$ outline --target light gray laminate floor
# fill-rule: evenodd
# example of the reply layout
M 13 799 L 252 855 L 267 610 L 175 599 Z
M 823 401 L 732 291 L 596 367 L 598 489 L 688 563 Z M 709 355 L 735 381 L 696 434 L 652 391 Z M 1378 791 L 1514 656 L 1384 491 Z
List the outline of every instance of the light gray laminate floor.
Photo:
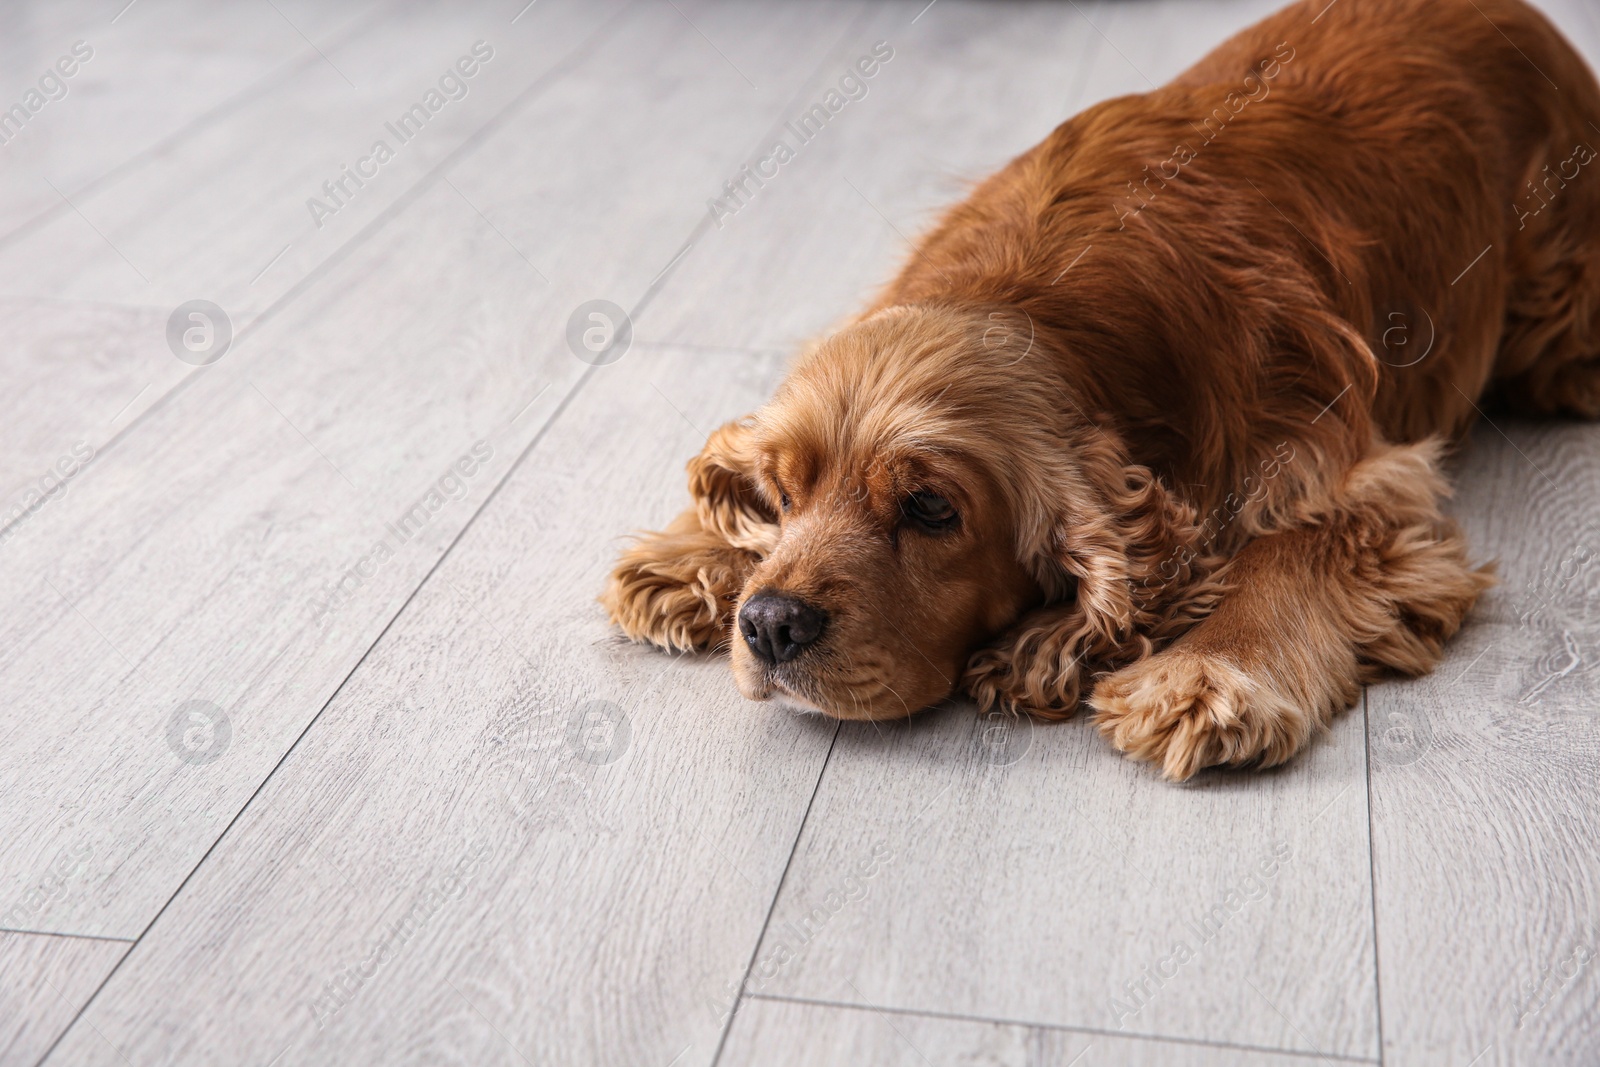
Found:
M 657 655 L 617 640 L 594 600 L 624 532 L 663 523 L 686 502 L 681 468 L 710 428 L 761 403 L 793 351 L 884 281 L 933 211 L 1084 105 L 1165 81 L 1275 0 L 1136 0 L 1066 3 L 515 0 L 445 4 L 100 0 L 0 7 L 0 108 L 19 100 L 62 56 L 89 54 L 0 153 L 0 497 L 7 516 L 61 466 L 64 486 L 0 533 L 0 1064 L 1028 1064 L 1600 1064 L 1600 568 L 1600 426 L 1499 422 L 1479 426 L 1459 463 L 1455 511 L 1502 576 L 1434 676 L 1375 687 L 1299 760 L 1269 773 L 1209 773 L 1179 788 L 1115 756 L 1085 722 L 1021 727 L 1001 744 L 968 705 L 881 727 L 796 718 L 740 700 L 721 662 Z M 865 89 L 736 213 L 706 203 L 880 41 L 894 51 Z M 610 299 L 632 316 L 633 347 L 604 367 L 575 358 L 565 334 L 575 308 Z M 173 309 L 200 298 L 224 309 L 230 347 L 207 366 L 178 360 L 167 336 Z M 1546 0 L 1544 7 L 1587 55 L 1600 61 L 1600 11 L 1591 0 Z M 388 129 L 466 56 L 423 127 L 402 144 Z M 323 193 L 382 138 L 393 154 L 335 204 Z M 600 753 L 571 741 L 596 707 L 614 723 Z

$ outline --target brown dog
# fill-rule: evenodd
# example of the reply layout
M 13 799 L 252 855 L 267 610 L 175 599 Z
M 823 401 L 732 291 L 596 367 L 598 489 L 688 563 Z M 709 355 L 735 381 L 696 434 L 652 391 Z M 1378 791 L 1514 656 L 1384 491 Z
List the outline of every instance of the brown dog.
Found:
M 1525 412 L 1600 416 L 1600 92 L 1584 62 L 1538 12 L 1516 0 L 1309 0 L 1242 32 L 1162 90 L 1103 102 L 1064 124 L 950 210 L 871 309 L 805 355 L 767 407 L 716 432 L 689 466 L 694 508 L 625 552 L 603 600 L 628 636 L 678 650 L 730 647 L 739 689 L 851 720 L 906 716 L 962 688 L 978 701 L 1054 718 L 1072 714 L 1087 672 L 1099 729 L 1116 747 L 1180 780 L 1209 765 L 1285 761 L 1381 672 L 1426 673 L 1491 578 L 1471 564 L 1459 530 L 1441 511 L 1440 453 L 1472 423 L 1483 395 Z

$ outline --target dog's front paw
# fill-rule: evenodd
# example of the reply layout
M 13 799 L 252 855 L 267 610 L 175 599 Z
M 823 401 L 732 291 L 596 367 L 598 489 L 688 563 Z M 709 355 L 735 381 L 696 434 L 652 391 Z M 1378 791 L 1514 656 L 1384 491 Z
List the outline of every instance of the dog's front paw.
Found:
M 629 639 L 650 643 L 669 651 L 696 651 L 725 648 L 731 630 L 734 607 L 747 574 L 759 560 L 755 554 L 733 547 L 717 535 L 701 529 L 692 512 L 682 516 L 665 532 L 644 535 L 622 555 L 600 600 Z
M 1203 652 L 1173 648 L 1102 678 L 1089 698 L 1098 730 L 1119 750 L 1133 758 L 1159 764 L 1166 779 L 1180 782 L 1206 767 L 1256 762 L 1265 767 L 1284 762 L 1303 746 L 1312 731 L 1312 718 L 1266 682 L 1253 677 L 1223 658 Z

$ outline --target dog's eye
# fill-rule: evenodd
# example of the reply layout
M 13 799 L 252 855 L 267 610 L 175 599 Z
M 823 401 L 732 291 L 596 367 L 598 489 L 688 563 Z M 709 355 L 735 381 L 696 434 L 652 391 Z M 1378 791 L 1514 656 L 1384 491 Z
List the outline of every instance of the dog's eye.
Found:
M 953 526 L 957 518 L 956 509 L 948 500 L 936 494 L 928 492 L 916 492 L 907 497 L 902 505 L 902 512 L 909 519 L 928 529 L 941 530 Z
M 780 490 L 780 504 L 783 511 L 788 511 L 791 505 L 791 500 L 787 493 Z

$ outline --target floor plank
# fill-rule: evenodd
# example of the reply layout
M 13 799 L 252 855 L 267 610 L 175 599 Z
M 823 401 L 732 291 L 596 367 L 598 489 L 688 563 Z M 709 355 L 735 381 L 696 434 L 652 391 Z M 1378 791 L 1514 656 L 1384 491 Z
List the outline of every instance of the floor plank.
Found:
M 1600 1000 L 1600 801 L 1593 786 L 1600 763 L 1600 677 L 1593 660 L 1600 643 L 1600 427 L 1501 423 L 1479 426 L 1459 472 L 1456 505 L 1478 555 L 1499 560 L 1501 585 L 1486 597 L 1436 673 L 1417 681 L 1379 685 L 1370 691 L 1373 845 L 1386 1059 L 1391 1063 L 1584 1064 L 1600 1059 L 1594 1007 Z
M 1158 3 L 1047 5 L 1019 3 L 937 4 L 912 21 L 924 4 L 880 5 L 861 43 L 884 41 L 895 53 L 854 100 L 809 142 L 786 130 L 781 139 L 796 155 L 743 203 L 722 196 L 717 225 L 678 270 L 677 292 L 697 295 L 648 323 L 644 336 L 668 341 L 791 351 L 860 308 L 875 287 L 888 281 L 909 252 L 908 240 L 978 181 L 1041 139 L 1074 112 L 1101 99 L 1148 88 L 1140 69 L 1162 79 L 1191 63 L 1205 48 L 1278 6 L 1273 0 L 1245 0 L 1199 5 L 1179 0 Z M 712 299 L 726 310 L 714 319 L 696 316 L 695 309 Z
M 70 491 L 74 480 L 152 403 L 195 369 L 174 358 L 164 342 L 165 316 L 156 310 L 74 302 L 0 298 L 0 337 L 4 337 L 5 417 L 0 420 L 0 544 L 17 535 L 28 520 Z
M 1131 1038 L 1115 1034 L 1078 1032 L 979 1020 L 942 1018 L 918 1013 L 888 1012 L 849 1006 L 754 998 L 742 1007 L 719 1062 L 720 1067 L 810 1067 L 817 1064 L 869 1064 L 879 1067 L 963 1067 L 980 1063 L 986 1067 L 1220 1067 L 1304 1067 L 1319 1062 L 1319 1057 L 1242 1048 Z
M 400 5 L 381 8 L 361 31 L 334 38 L 318 62 L 294 66 L 285 77 L 266 80 L 222 122 L 195 125 L 159 152 L 73 199 L 77 209 L 16 233 L 0 252 L 0 293 L 171 307 L 200 296 L 224 307 L 241 335 L 260 314 L 315 274 L 372 223 L 415 194 L 422 179 L 545 83 L 626 5 L 620 0 L 592 4 L 545 2 L 511 25 L 503 5 L 477 0 L 453 5 Z M 358 187 L 348 179 L 341 194 L 323 189 L 372 153 L 381 139 L 393 155 Z M 407 141 L 388 128 L 432 90 L 440 107 Z M 461 82 L 463 97 L 446 99 L 436 83 L 465 55 L 475 74 Z M 479 63 L 470 50 L 480 40 L 492 57 Z M 314 215 L 307 203 L 315 198 L 336 212 Z
M 35 1063 L 72 1019 L 99 983 L 129 948 L 128 943 L 0 931 L 0 1064 Z M 74 866 L 74 857 L 66 856 L 65 867 Z M 27 905 L 25 899 L 11 910 Z M 7 920 L 0 914 L 0 924 Z
M 482 5 L 334 13 L 265 6 L 239 18 L 214 5 L 131 12 L 115 25 L 109 64 L 83 68 L 83 101 L 69 93 L 75 110 L 4 147 L 21 161 L 0 176 L 0 201 L 21 215 L 0 215 L 0 274 L 20 296 L 0 300 L 0 325 L 8 339 L 0 363 L 15 388 L 4 397 L 0 527 L 31 505 L 54 465 L 86 452 L 99 453 L 195 372 L 168 338 L 169 315 L 199 294 L 220 306 L 236 357 L 265 309 L 279 315 L 343 257 L 352 253 L 398 204 L 426 190 L 434 166 L 464 145 L 621 6 L 613 4 L 547 6 L 498 39 L 503 75 L 484 66 L 446 122 L 431 125 L 417 150 L 405 154 L 312 242 L 300 241 L 302 255 L 275 258 L 269 241 L 290 228 L 287 213 L 262 208 L 275 202 L 301 213 L 332 153 L 360 144 L 404 91 L 426 87 L 437 73 L 439 40 L 469 40 L 486 23 L 501 27 Z M 179 80 L 168 66 L 193 68 L 197 84 L 178 106 L 141 107 L 141 100 Z M 203 115 L 192 112 L 233 86 L 214 67 L 252 76 L 272 55 L 285 60 Z M 166 246 L 190 276 L 180 279 L 156 270 L 144 252 Z M 223 38 L 277 42 L 254 63 L 241 60 Z M 64 26 L 23 36 L 36 51 L 86 17 L 75 10 Z M 347 70 L 364 79 L 361 91 L 339 82 Z M 170 128 L 174 131 L 141 153 L 134 147 Z M 330 60 L 302 32 L 324 39 Z
M 1346 716 L 1302 758 L 1276 772 L 1211 774 L 1184 788 L 1162 786 L 1150 768 L 1123 760 L 1083 721 L 1022 727 L 1010 736 L 960 704 L 911 723 L 843 727 L 748 982 L 748 992 L 1364 1058 L 1377 1054 L 1362 730 L 1359 715 Z
M 450 174 L 461 193 L 540 230 L 549 286 L 541 286 L 521 254 L 449 186 L 438 182 L 392 226 L 381 230 L 247 347 L 158 409 L 5 543 L 0 695 L 17 712 L 1 725 L 0 766 L 17 799 L 0 811 L 0 837 L 12 842 L 0 892 L 27 885 L 61 847 L 92 847 L 91 869 L 48 907 L 40 929 L 133 937 L 143 929 L 349 672 L 587 368 L 562 341 L 571 310 L 600 293 L 637 303 L 698 223 L 698 191 L 746 151 L 831 44 L 851 7 L 793 14 L 743 28 L 747 61 L 766 70 L 769 89 L 751 91 L 733 69 L 705 67 L 708 48 L 693 25 L 670 7 L 641 7 L 613 41 Z M 192 763 L 177 750 L 221 712 L 228 720 L 227 748 L 210 762 Z M 391 528 L 444 479 L 447 495 L 417 536 L 398 537 Z M 449 471 L 480 442 L 493 453 L 482 470 L 462 480 Z M 613 109 L 613 124 L 597 132 L 573 100 Z M 687 131 L 668 116 L 714 113 Z M 659 160 L 649 171 L 631 165 L 641 151 Z M 197 721 L 186 706 L 197 699 L 213 706 Z M 751 20 L 735 8 L 722 8 L 734 25 Z M 382 540 L 394 559 L 378 560 Z
M 682 456 L 702 439 L 701 427 L 735 414 L 775 382 L 776 360 L 695 349 L 636 353 L 596 375 L 458 546 L 58 1049 L 51 1063 L 118 1063 L 96 1030 L 132 1061 L 191 1059 L 201 1049 L 225 1062 L 265 1062 L 287 1049 L 284 1062 L 613 1063 L 708 1064 L 721 1034 L 721 1017 L 705 1003 L 707 976 L 739 972 L 755 944 L 833 735 L 833 724 L 761 713 L 740 700 L 721 661 L 681 662 L 619 643 L 592 601 L 616 552 L 616 530 L 661 521 L 683 504 Z M 608 701 L 627 716 L 604 753 L 587 762 L 572 742 L 574 724 L 590 700 Z M 370 978 L 348 977 L 420 902 L 418 932 L 395 939 Z
M 122 4 L 79 2 L 4 6 L 0 13 L 0 60 L 19 96 L 67 55 L 70 76 L 45 85 L 52 98 L 0 147 L 8 164 L 0 173 L 0 249 L 25 230 L 73 212 L 76 202 L 205 124 L 227 120 L 235 108 L 268 85 L 323 60 L 314 41 L 329 51 L 371 26 L 373 4 L 340 5 L 286 2 L 273 5 L 224 6 L 192 0 L 136 5 Z

